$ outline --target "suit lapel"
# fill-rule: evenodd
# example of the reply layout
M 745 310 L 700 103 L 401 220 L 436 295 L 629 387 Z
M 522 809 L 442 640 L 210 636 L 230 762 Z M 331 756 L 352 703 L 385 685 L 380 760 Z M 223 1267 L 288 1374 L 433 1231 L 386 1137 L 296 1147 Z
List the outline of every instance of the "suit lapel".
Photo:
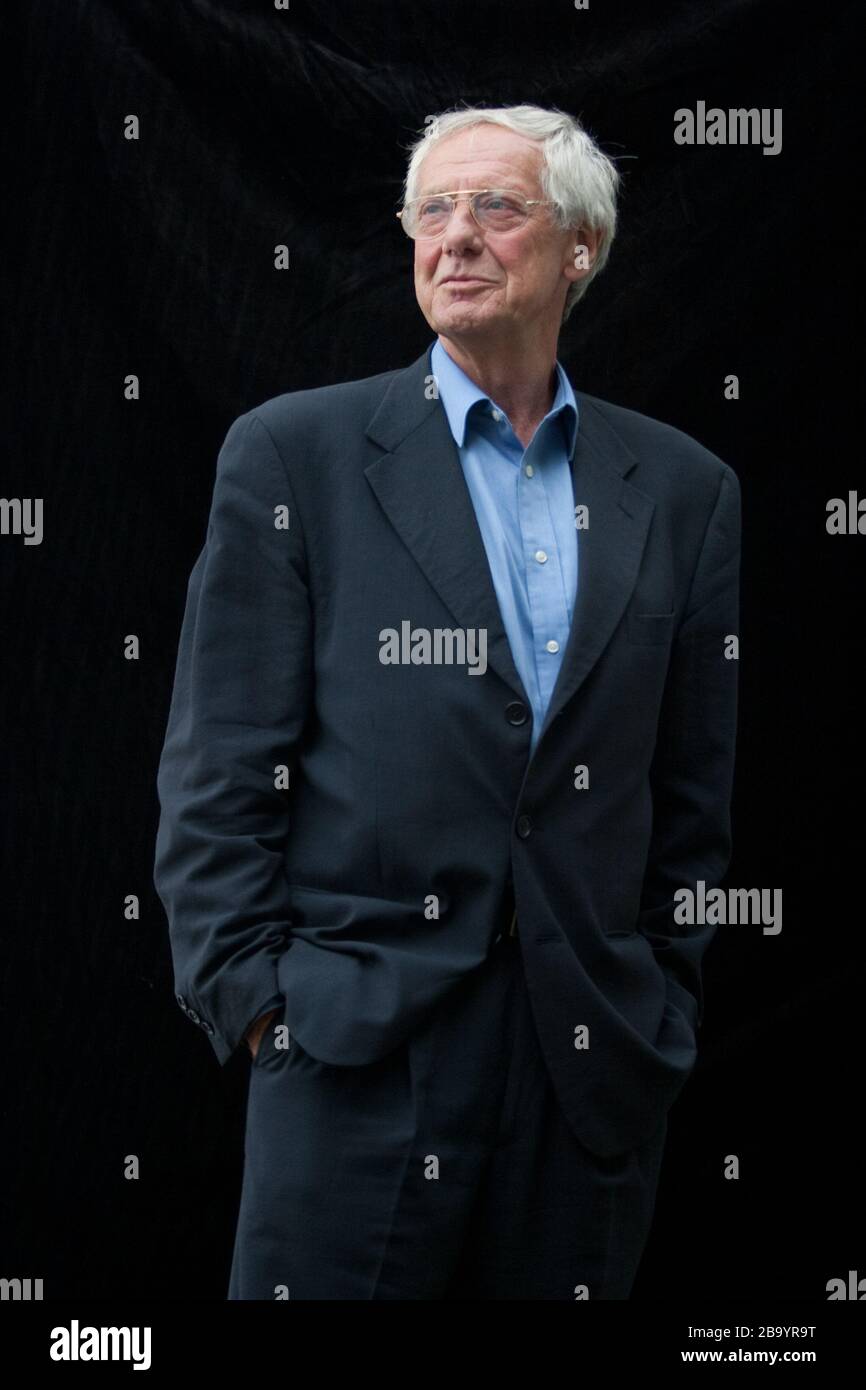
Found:
M 429 393 L 431 345 L 413 364 L 395 376 L 367 428 L 367 435 L 388 452 L 365 469 L 365 474 L 385 514 L 461 628 L 487 629 L 487 662 L 522 700 L 529 702 L 512 657 L 475 512 L 444 409 Z M 654 503 L 624 479 L 637 460 L 590 399 L 577 391 L 579 426 L 571 463 L 575 503 L 588 507 L 588 528 L 579 532 L 577 597 L 568 641 L 543 728 L 543 735 L 592 670 L 622 616 L 636 582 Z
M 588 525 L 578 532 L 578 572 L 577 593 L 568 641 L 543 725 L 542 736 L 585 680 L 600 657 L 623 614 L 635 586 L 655 504 L 624 477 L 636 464 L 636 457 L 606 421 L 592 399 L 575 390 L 579 411 L 579 425 L 572 462 L 574 504 L 587 507 Z
M 366 476 L 391 523 L 461 628 L 487 629 L 487 662 L 528 705 L 528 699 L 514 663 L 493 583 L 483 541 L 453 435 L 438 399 L 427 399 L 431 344 L 423 356 L 396 377 L 366 430 L 369 437 L 389 451 L 365 469 Z

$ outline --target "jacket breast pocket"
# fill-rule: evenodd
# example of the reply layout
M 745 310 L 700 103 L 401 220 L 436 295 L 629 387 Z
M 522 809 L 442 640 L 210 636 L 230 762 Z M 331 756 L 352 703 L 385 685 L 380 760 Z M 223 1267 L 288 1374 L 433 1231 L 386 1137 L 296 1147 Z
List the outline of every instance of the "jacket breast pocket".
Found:
M 670 641 L 674 630 L 675 611 L 664 613 L 641 613 L 629 611 L 627 618 L 627 629 L 629 642 L 640 645 L 651 645 L 662 644 Z

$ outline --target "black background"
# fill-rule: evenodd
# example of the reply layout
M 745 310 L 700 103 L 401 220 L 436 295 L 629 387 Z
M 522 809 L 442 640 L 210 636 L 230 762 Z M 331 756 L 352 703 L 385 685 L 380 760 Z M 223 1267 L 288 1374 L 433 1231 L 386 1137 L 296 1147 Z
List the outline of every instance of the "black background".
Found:
M 754 926 L 721 926 L 705 960 L 706 1012 L 698 1066 L 674 1109 L 655 1222 L 633 1300 L 826 1298 L 826 1280 L 866 1266 L 860 1199 L 862 848 L 862 537 L 826 535 L 826 500 L 865 486 L 860 411 L 859 77 L 854 4 L 807 7 L 733 0 L 677 5 L 478 2 L 292 3 L 288 14 L 267 3 L 56 2 L 22 8 L 7 42 L 23 86 L 4 126 L 4 321 L 12 359 L 3 376 L 4 497 L 44 497 L 44 543 L 0 535 L 3 605 L 3 1151 L 1 1276 L 43 1277 L 46 1295 L 224 1300 L 241 1174 L 247 1060 L 239 1051 L 224 1069 L 174 1002 L 167 924 L 151 880 L 158 807 L 155 787 L 188 575 L 204 539 L 218 448 L 233 418 L 279 392 L 360 377 L 410 363 L 432 339 L 413 295 L 410 246 L 396 220 L 407 145 L 430 114 L 459 103 L 556 105 L 581 117 L 624 174 L 620 229 L 609 265 L 563 330 L 559 356 L 576 387 L 681 427 L 735 468 L 743 489 L 740 727 L 734 811 L 735 853 L 727 885 L 783 889 L 784 929 L 773 938 Z M 783 148 L 676 146 L 673 112 L 696 104 L 783 109 Z M 291 270 L 273 269 L 275 244 L 290 246 Z M 123 399 L 126 374 L 140 376 L 141 401 Z M 725 374 L 739 375 L 740 401 L 723 399 Z M 128 633 L 140 636 L 141 660 L 122 657 Z M 139 1155 L 141 1180 L 123 1179 L 127 1154 Z M 723 1179 L 727 1154 L 740 1156 L 740 1180 Z M 123 916 L 128 893 L 140 895 L 140 921 Z M 122 135 L 128 113 L 142 122 L 137 143 Z

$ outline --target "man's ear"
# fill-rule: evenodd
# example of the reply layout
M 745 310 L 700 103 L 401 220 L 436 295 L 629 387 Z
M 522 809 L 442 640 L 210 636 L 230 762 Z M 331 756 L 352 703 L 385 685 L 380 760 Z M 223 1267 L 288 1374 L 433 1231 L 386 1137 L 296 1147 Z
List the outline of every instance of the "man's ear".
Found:
M 588 274 L 595 262 L 600 238 L 598 233 L 590 227 L 580 227 L 571 232 L 567 244 L 567 253 L 570 258 L 564 268 L 565 277 L 573 282 L 577 282 Z

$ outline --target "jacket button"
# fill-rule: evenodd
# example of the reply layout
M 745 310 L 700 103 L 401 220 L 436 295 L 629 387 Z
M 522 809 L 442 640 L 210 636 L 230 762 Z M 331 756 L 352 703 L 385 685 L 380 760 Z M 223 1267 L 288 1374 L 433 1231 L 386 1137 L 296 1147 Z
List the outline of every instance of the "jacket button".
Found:
M 519 701 L 515 701 L 508 704 L 505 709 L 506 720 L 512 725 L 517 726 L 523 725 L 527 721 L 528 715 L 528 710 L 524 703 Z
M 516 827 L 517 833 L 519 837 L 525 839 L 530 835 L 532 826 L 530 817 L 527 815 L 522 815 L 517 818 Z

